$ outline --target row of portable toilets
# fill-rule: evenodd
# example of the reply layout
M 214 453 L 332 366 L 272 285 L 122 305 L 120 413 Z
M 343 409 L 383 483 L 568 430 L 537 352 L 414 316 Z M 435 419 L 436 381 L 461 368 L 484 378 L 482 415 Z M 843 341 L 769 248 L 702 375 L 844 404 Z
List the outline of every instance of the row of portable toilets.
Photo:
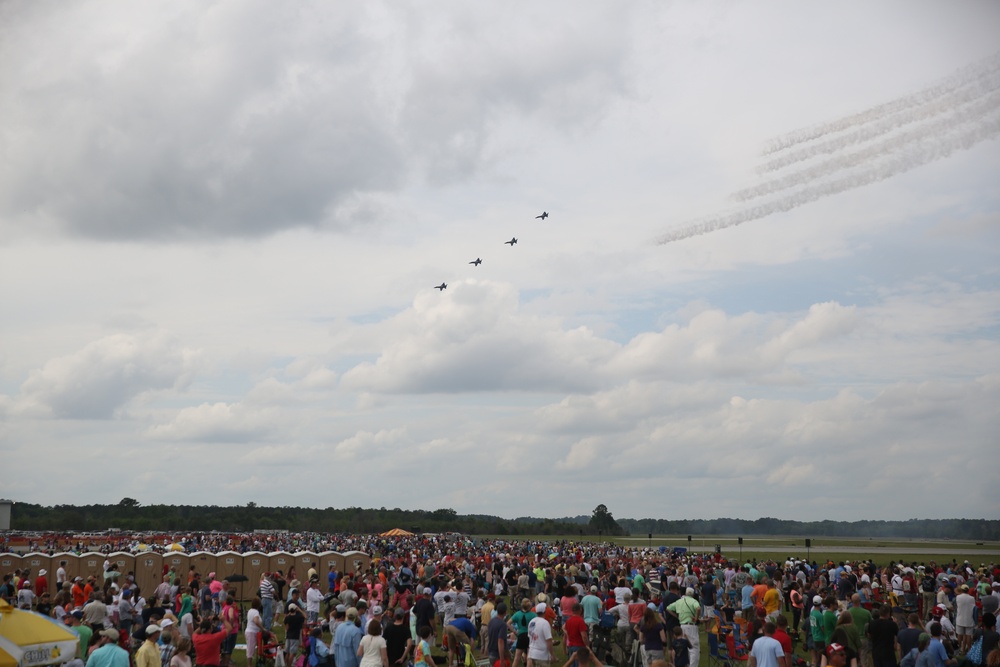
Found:
M 233 582 L 228 586 L 236 591 L 237 599 L 245 600 L 255 596 L 262 573 L 280 571 L 287 576 L 291 573 L 299 580 L 304 581 L 308 570 L 315 563 L 321 580 L 320 587 L 326 593 L 327 574 L 331 566 L 339 573 L 367 572 L 371 564 L 371 555 L 358 551 L 344 553 L 330 552 L 269 553 L 251 552 L 242 554 L 234 552 L 209 553 L 205 552 L 185 553 L 181 552 L 151 553 L 59 553 L 52 555 L 33 553 L 21 555 L 10 553 L 0 554 L 0 574 L 12 574 L 15 570 L 29 568 L 31 581 L 35 580 L 41 569 L 45 569 L 49 592 L 54 595 L 56 588 L 56 573 L 62 561 L 66 561 L 65 568 L 68 580 L 72 581 L 76 576 L 95 576 L 100 585 L 104 582 L 104 563 L 117 564 L 121 581 L 131 572 L 142 593 L 147 597 L 158 586 L 167 570 L 173 568 L 185 583 L 190 567 L 199 573 L 204 583 L 209 573 L 215 572 L 218 580 L 237 575 L 245 576 L 247 581 Z

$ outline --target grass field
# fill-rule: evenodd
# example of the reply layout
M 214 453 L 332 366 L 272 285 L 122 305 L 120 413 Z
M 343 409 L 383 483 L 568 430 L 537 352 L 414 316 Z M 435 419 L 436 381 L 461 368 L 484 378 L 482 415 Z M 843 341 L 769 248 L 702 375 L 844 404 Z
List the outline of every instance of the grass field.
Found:
M 698 667 L 706 667 L 710 665 L 707 633 L 703 627 L 700 633 L 701 655 Z M 565 648 L 561 641 L 562 637 L 557 634 L 555 638 L 556 642 L 554 648 L 556 659 L 553 663 L 553 667 L 561 667 L 567 659 Z M 239 648 L 233 655 L 231 665 L 238 667 L 247 667 L 246 652 Z M 795 648 L 795 655 L 809 660 L 808 653 L 802 644 L 796 643 Z M 444 664 L 446 653 L 438 647 L 434 649 L 433 653 L 438 660 L 438 664 Z M 276 637 L 283 642 L 284 638 L 283 628 L 276 626 L 274 629 Z M 327 632 L 324 636 L 324 641 L 329 645 L 331 641 L 331 636 Z M 242 645 L 245 641 L 242 632 L 239 636 L 238 644 Z M 791 624 L 791 614 L 786 614 Z M 268 663 L 268 667 L 273 667 L 273 663 Z
M 967 559 L 974 563 L 994 561 L 1000 556 L 1000 542 L 983 542 L 952 540 L 933 540 L 902 538 L 811 538 L 811 547 L 806 549 L 804 537 L 784 536 L 764 536 L 744 537 L 742 549 L 737 536 L 692 536 L 690 543 L 685 535 L 653 535 L 652 538 L 639 536 L 604 538 L 602 541 L 632 547 L 684 547 L 696 552 L 712 552 L 718 544 L 726 556 L 731 558 L 784 560 L 788 556 L 813 560 L 870 560 L 880 564 L 901 560 L 917 562 L 963 560 Z M 558 541 L 580 541 L 580 536 L 567 535 L 563 536 L 518 536 L 519 540 Z

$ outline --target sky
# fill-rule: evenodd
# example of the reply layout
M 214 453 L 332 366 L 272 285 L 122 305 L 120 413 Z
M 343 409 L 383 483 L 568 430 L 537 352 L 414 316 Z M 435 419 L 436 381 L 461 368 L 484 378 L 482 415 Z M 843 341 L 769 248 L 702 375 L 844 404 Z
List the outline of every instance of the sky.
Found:
M 437 2 L 95 1 L 13 0 L 0 10 L 0 497 L 40 504 L 142 503 L 439 509 L 504 516 L 574 517 L 604 503 L 615 518 L 773 517 L 808 521 L 1000 516 L 1000 280 L 999 3 L 984 1 L 789 2 Z

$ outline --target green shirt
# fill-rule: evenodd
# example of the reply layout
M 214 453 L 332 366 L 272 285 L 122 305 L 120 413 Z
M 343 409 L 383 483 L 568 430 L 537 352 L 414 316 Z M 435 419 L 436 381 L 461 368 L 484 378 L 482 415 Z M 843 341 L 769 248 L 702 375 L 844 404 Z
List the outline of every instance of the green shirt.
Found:
M 853 618 L 854 624 L 858 631 L 859 635 L 864 635 L 866 627 L 872 620 L 872 614 L 866 609 L 860 606 L 853 606 L 848 609 L 848 611 Z
M 92 629 L 89 626 L 83 625 L 68 628 L 73 632 L 79 636 L 79 652 L 78 657 L 86 661 L 87 657 L 87 653 L 93 633 Z

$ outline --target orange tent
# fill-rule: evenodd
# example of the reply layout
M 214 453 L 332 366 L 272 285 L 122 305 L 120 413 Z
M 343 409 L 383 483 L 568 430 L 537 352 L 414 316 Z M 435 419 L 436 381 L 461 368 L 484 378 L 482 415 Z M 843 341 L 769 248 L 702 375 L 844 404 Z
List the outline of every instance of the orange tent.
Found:
M 415 534 L 398 528 L 395 528 L 380 534 L 380 536 L 393 537 L 397 537 L 412 536 Z

